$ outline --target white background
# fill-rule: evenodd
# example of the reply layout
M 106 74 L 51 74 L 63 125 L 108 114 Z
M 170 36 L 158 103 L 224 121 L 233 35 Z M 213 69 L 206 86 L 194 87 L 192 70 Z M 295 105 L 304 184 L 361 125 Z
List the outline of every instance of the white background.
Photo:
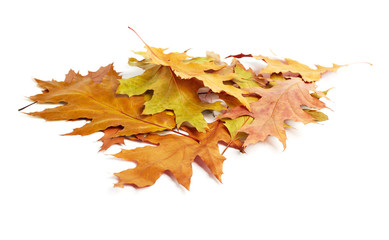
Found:
M 1 88 L 0 239 L 235 239 L 389 239 L 389 212 L 388 108 L 388 13 L 383 1 L 198 1 L 1 1 L 0 7 L 1 41 Z M 100 133 L 85 137 L 61 135 L 82 124 L 78 122 L 48 122 L 22 114 L 16 110 L 29 103 L 25 98 L 40 92 L 32 78 L 62 80 L 70 68 L 85 74 L 113 62 L 117 71 L 132 74 L 139 73 L 126 65 L 128 57 L 133 56 L 131 50 L 143 50 L 143 44 L 126 26 L 134 27 L 149 45 L 180 51 L 192 48 L 191 55 L 204 55 L 206 50 L 213 50 L 224 56 L 231 54 L 248 53 L 292 58 L 310 65 L 316 63 L 328 66 L 333 63 L 371 62 L 373 66 L 366 64 L 353 64 L 325 77 L 319 85 L 322 90 L 335 87 L 329 94 L 332 102 L 326 102 L 333 111 L 326 111 L 331 120 L 320 124 L 294 124 L 296 129 L 288 131 L 287 149 L 283 152 L 281 144 L 273 139 L 247 148 L 247 155 L 231 150 L 227 151 L 222 185 L 195 164 L 190 191 L 186 191 L 167 176 L 161 177 L 154 186 L 145 189 L 113 188 L 116 179 L 111 174 L 135 166 L 128 162 L 117 160 L 110 155 L 120 150 L 118 146 L 105 153 L 98 153 Z M 40 111 L 40 106 L 32 106 L 25 111 Z

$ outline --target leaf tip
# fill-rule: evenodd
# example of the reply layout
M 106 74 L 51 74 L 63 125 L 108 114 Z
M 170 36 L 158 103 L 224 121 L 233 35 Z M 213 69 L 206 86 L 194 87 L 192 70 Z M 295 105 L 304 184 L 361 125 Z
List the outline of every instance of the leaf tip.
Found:
M 114 184 L 115 189 L 116 187 L 120 188 L 124 188 L 124 184 L 123 184 L 119 182 L 117 183 Z

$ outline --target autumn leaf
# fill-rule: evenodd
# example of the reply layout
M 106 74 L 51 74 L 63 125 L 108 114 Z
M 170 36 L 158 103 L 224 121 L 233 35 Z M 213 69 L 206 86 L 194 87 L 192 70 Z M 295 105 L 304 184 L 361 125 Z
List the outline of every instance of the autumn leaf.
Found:
M 306 124 L 329 120 L 328 116 L 319 110 L 327 107 L 321 99 L 328 99 L 327 91 L 318 91 L 315 84 L 327 71 L 335 71 L 343 65 L 336 65 L 325 67 L 318 65 L 313 69 L 292 59 L 278 60 L 260 55 L 244 54 L 231 55 L 226 58 L 234 58 L 228 63 L 222 61 L 219 54 L 210 51 L 204 56 L 188 56 L 189 49 L 183 52 L 166 52 L 166 49 L 151 47 L 139 37 L 145 45 L 146 51 L 134 52 L 144 59 L 129 58 L 128 64 L 143 69 L 143 73 L 124 80 L 113 68 L 113 63 L 102 67 L 94 72 L 90 71 L 84 76 L 72 69 L 67 73 L 63 82 L 35 80 L 43 90 L 41 94 L 30 97 L 33 103 L 54 103 L 60 106 L 26 114 L 50 120 L 86 120 L 87 122 L 66 135 L 85 135 L 102 132 L 100 152 L 114 145 L 123 145 L 129 140 L 143 143 L 147 146 L 130 149 L 123 149 L 113 156 L 137 163 L 136 167 L 115 173 L 119 181 L 114 186 L 121 187 L 128 185 L 143 187 L 154 185 L 163 173 L 167 173 L 186 189 L 190 188 L 193 161 L 200 161 L 200 165 L 221 182 L 223 172 L 224 154 L 227 149 L 234 148 L 243 152 L 248 145 L 265 141 L 268 136 L 275 136 L 286 147 L 286 128 L 293 128 L 285 121 L 290 120 Z M 254 58 L 268 64 L 256 73 L 250 68 L 246 68 L 238 59 L 246 57 Z M 220 145 L 224 145 L 224 150 L 219 150 Z M 27 108 L 30 104 L 19 110 Z
M 233 80 L 234 82 L 238 84 L 240 88 L 244 89 L 249 88 L 258 87 L 260 86 L 259 81 L 257 76 L 253 71 L 252 69 L 246 69 L 241 63 L 237 62 L 234 68 L 235 75 L 236 75 Z
M 132 140 L 134 141 L 139 140 L 135 137 L 137 136 L 118 136 L 118 132 L 124 128 L 122 127 L 109 127 L 103 131 L 104 135 L 98 140 L 101 141 L 103 143 L 99 151 L 104 151 L 114 145 L 122 145 L 125 143 L 124 140 Z
M 121 129 L 121 127 L 112 127 L 108 128 L 103 131 L 104 133 L 103 137 L 102 137 L 98 140 L 103 142 L 101 143 L 103 143 L 99 151 L 103 151 L 106 150 L 113 145 L 118 144 L 116 145 L 120 145 L 124 144 L 125 137 L 123 136 L 116 136 L 116 135 Z
M 241 53 L 241 54 L 230 55 L 225 58 L 240 58 L 249 57 L 253 57 L 253 55 L 251 54 L 245 54 Z
M 39 86 L 46 90 L 42 93 L 29 98 L 39 103 L 66 103 L 65 105 L 54 108 L 50 108 L 40 112 L 27 113 L 30 115 L 40 117 L 49 120 L 61 120 L 90 119 L 90 121 L 80 128 L 74 129 L 75 130 L 67 135 L 86 135 L 112 127 L 119 126 L 124 127 L 116 135 L 128 136 L 133 134 L 154 132 L 175 128 L 174 117 L 165 113 L 161 113 L 149 116 L 145 116 L 141 114 L 144 103 L 144 96 L 131 97 L 115 95 L 118 84 L 119 75 L 113 70 L 113 66 L 110 65 L 103 69 L 109 68 L 103 78 L 99 73 L 96 77 L 84 76 L 76 74 L 70 82 L 46 81 L 36 80 Z M 96 83 L 99 79 L 101 79 L 101 83 Z
M 260 71 L 261 74 L 266 73 L 282 73 L 286 74 L 290 72 L 291 73 L 299 74 L 305 82 L 313 82 L 318 81 L 321 77 L 321 75 L 329 71 L 335 72 L 344 65 L 339 65 L 335 64 L 331 67 L 324 67 L 319 65 L 315 65 L 318 69 L 312 69 L 306 65 L 303 64 L 289 58 L 285 58 L 285 61 L 274 59 L 259 55 L 261 56 L 254 56 L 256 59 L 265 61 L 268 65 Z
M 170 67 L 175 74 L 183 79 L 190 79 L 195 78 L 203 82 L 205 86 L 210 88 L 215 93 L 225 92 L 235 97 L 244 105 L 248 108 L 251 108 L 242 95 L 246 92 L 233 86 L 224 84 L 224 82 L 234 78 L 234 74 L 227 74 L 223 75 L 212 72 L 222 69 L 225 65 L 215 64 L 215 61 L 195 61 L 193 57 L 188 56 L 186 52 L 180 53 L 176 52 L 164 53 L 165 49 L 152 47 L 146 44 L 140 36 L 131 28 L 130 29 L 135 32 L 144 43 L 147 50 L 146 52 L 137 52 L 145 58 L 146 62 L 153 64 Z
M 240 53 L 242 54 L 232 55 L 228 56 L 227 59 L 231 57 L 236 58 L 253 57 L 256 59 L 265 61 L 268 65 L 262 69 L 261 68 L 260 74 L 268 73 L 272 75 L 275 74 L 281 74 L 272 79 L 277 80 L 284 79 L 283 74 L 293 77 L 301 76 L 305 82 L 314 82 L 319 80 L 323 74 L 329 71 L 336 72 L 340 67 L 346 66 L 348 65 L 339 65 L 335 64 L 331 67 L 327 67 L 316 65 L 317 69 L 312 69 L 306 65 L 294 60 L 289 58 L 285 58 L 285 60 L 279 60 L 270 58 L 262 55 L 254 56 L 251 54 L 244 54 Z
M 304 111 L 312 116 L 315 121 L 326 121 L 328 120 L 328 116 L 322 112 L 317 110 L 307 109 L 303 109 L 303 111 Z
M 234 58 L 231 63 L 231 64 L 227 66 L 220 70 L 216 71 L 216 73 L 224 74 L 229 74 L 233 73 L 234 77 L 231 81 L 236 84 L 242 89 L 246 89 L 254 87 L 260 87 L 258 86 L 265 87 L 267 83 L 265 79 L 257 75 L 251 68 L 247 69 L 235 58 Z
M 276 136 L 286 148 L 286 136 L 284 128 L 284 124 L 285 120 L 291 120 L 305 123 L 314 122 L 316 121 L 310 114 L 305 112 L 300 106 L 305 106 L 316 109 L 321 109 L 325 107 L 325 104 L 316 98 L 312 97 L 309 91 L 314 91 L 316 86 L 313 83 L 309 84 L 305 83 L 298 78 L 285 81 L 277 81 L 277 85 L 268 89 L 257 87 L 250 90 L 251 92 L 256 94 L 261 97 L 258 101 L 251 103 L 252 112 L 250 112 L 242 106 L 233 109 L 221 117 L 234 119 L 241 116 L 250 116 L 254 118 L 253 123 L 244 126 L 239 130 L 248 134 L 248 136 L 244 143 L 244 147 L 264 140 L 269 136 Z
M 224 124 L 227 128 L 230 134 L 232 139 L 239 139 L 247 136 L 247 134 L 243 132 L 239 132 L 243 126 L 248 125 L 254 120 L 252 117 L 248 116 L 241 116 L 234 119 L 223 119 Z
M 175 75 L 169 67 L 157 65 L 146 70 L 143 74 L 127 79 L 120 79 L 120 84 L 117 90 L 118 93 L 131 96 L 144 94 L 148 90 L 153 90 L 152 98 L 145 103 L 143 114 L 154 114 L 162 112 L 166 110 L 173 110 L 176 118 L 177 127 L 180 127 L 182 123 L 187 122 L 194 126 L 198 131 L 203 132 L 207 128 L 207 124 L 202 113 L 204 110 L 221 110 L 225 108 L 219 103 L 221 102 L 209 103 L 202 102 L 199 98 L 197 92 L 199 88 L 203 86 L 200 82 L 194 79 L 189 80 L 185 80 Z
M 113 64 L 110 64 L 104 67 L 101 67 L 95 72 L 88 71 L 88 74 L 84 77 L 86 78 L 90 78 L 93 82 L 97 83 L 101 83 L 103 81 L 104 77 L 106 77 L 109 73 L 113 73 L 115 75 L 117 75 L 116 74 L 113 69 Z M 118 78 L 117 77 L 117 76 L 114 77 Z
M 136 148 L 131 150 L 123 150 L 114 156 L 130 161 L 137 162 L 136 168 L 126 170 L 115 174 L 119 179 L 118 183 L 114 186 L 122 187 L 126 184 L 131 184 L 140 187 L 152 186 L 165 171 L 170 171 L 180 184 L 189 190 L 192 173 L 192 163 L 198 155 L 218 180 L 221 181 L 222 167 L 225 157 L 220 154 L 218 144 L 220 141 L 229 142 L 231 139 L 226 128 L 219 121 L 209 124 L 209 129 L 204 133 L 199 133 L 193 128 L 184 128 L 191 137 L 180 136 L 172 134 L 164 135 L 150 134 L 141 140 L 156 145 Z

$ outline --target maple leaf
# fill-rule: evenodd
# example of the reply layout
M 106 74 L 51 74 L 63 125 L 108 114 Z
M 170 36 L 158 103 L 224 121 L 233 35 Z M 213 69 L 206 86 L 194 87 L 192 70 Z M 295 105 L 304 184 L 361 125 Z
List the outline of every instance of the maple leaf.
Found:
M 266 89 L 258 87 L 250 89 L 251 92 L 256 94 L 261 97 L 258 101 L 251 103 L 252 112 L 250 112 L 242 106 L 233 109 L 221 117 L 226 118 L 230 118 L 234 119 L 241 116 L 250 116 L 254 118 L 253 122 L 248 125 L 244 125 L 239 131 L 249 134 L 244 143 L 244 147 L 261 141 L 264 141 L 269 135 L 277 137 L 282 143 L 285 149 L 286 145 L 286 138 L 284 120 L 291 120 L 305 123 L 315 122 L 315 119 L 308 113 L 303 110 L 300 106 L 306 106 L 310 108 L 321 109 L 325 107 L 325 104 L 318 99 L 310 95 L 309 91 L 315 91 L 315 86 L 313 83 L 309 84 L 305 83 L 298 78 L 292 78 L 294 79 L 283 81 L 276 81 L 277 85 L 271 88 Z
M 190 80 L 185 80 L 175 75 L 169 67 L 157 65 L 146 70 L 143 74 L 127 79 L 120 79 L 120 84 L 117 90 L 117 93 L 124 94 L 131 96 L 143 94 L 148 90 L 153 90 L 152 98 L 145 103 L 143 114 L 153 114 L 162 112 L 166 110 L 173 110 L 176 117 L 177 126 L 180 127 L 182 123 L 187 122 L 194 126 L 198 131 L 203 132 L 207 128 L 207 124 L 202 114 L 203 111 L 208 110 L 221 110 L 225 108 L 219 103 L 221 102 L 209 103 L 202 102 L 199 98 L 197 92 L 199 88 L 203 86 L 200 82 L 194 79 Z
M 209 129 L 204 133 L 197 132 L 194 128 L 184 128 L 192 138 L 172 134 L 164 135 L 151 134 L 145 137 L 139 137 L 144 141 L 156 145 L 136 148 L 131 150 L 123 150 L 114 156 L 130 161 L 137 162 L 136 168 L 126 170 L 115 174 L 119 179 L 118 183 L 114 186 L 122 187 L 126 184 L 130 184 L 139 187 L 144 187 L 153 185 L 160 176 L 166 171 L 170 171 L 180 184 L 189 190 L 191 175 L 192 177 L 192 163 L 198 155 L 216 178 L 221 182 L 222 167 L 225 157 L 220 154 L 218 146 L 219 141 L 230 142 L 231 138 L 227 130 L 220 121 L 209 123 Z
M 143 116 L 141 112 L 145 101 L 144 96 L 130 97 L 121 95 L 121 96 L 114 94 L 119 83 L 117 79 L 120 78 L 112 65 L 100 69 L 106 71 L 105 75 L 99 74 L 91 77 L 89 73 L 87 76 L 71 73 L 74 77 L 66 82 L 36 80 L 39 86 L 46 90 L 42 93 L 29 98 L 39 103 L 66 103 L 65 105 L 54 108 L 47 109 L 41 112 L 27 113 L 30 115 L 40 117 L 49 120 L 62 120 L 89 119 L 92 120 L 80 128 L 75 129 L 67 135 L 86 135 L 115 126 L 120 126 L 124 127 L 115 135 L 131 135 L 141 133 L 155 132 L 173 128 L 175 126 L 174 117 L 164 112 L 150 116 Z

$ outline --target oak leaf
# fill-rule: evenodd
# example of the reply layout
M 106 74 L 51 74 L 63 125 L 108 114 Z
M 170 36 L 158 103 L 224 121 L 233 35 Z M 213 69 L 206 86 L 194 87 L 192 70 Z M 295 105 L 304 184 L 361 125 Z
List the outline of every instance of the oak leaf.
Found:
M 256 59 L 265 61 L 268 65 L 262 69 L 261 68 L 260 74 L 285 74 L 286 76 L 295 77 L 301 76 L 302 79 L 306 82 L 313 82 L 318 81 L 321 77 L 321 75 L 329 71 L 335 72 L 340 68 L 347 65 L 338 65 L 334 63 L 332 67 L 326 67 L 318 65 L 315 65 L 317 69 L 313 69 L 304 64 L 289 58 L 285 58 L 284 60 L 273 59 L 262 55 L 254 56 L 251 54 L 246 54 L 240 53 L 242 54 L 231 55 L 226 58 L 234 57 L 235 58 L 253 57 Z M 283 75 L 279 75 L 273 80 L 279 80 L 280 78 L 284 79 Z
M 190 79 L 195 78 L 203 82 L 205 86 L 210 88 L 215 93 L 225 92 L 235 97 L 244 105 L 248 108 L 250 108 L 248 103 L 242 95 L 246 92 L 231 85 L 224 84 L 225 81 L 228 81 L 233 79 L 235 75 L 233 73 L 227 74 L 219 74 L 216 72 L 226 66 L 224 65 L 216 64 L 211 57 L 208 61 L 198 61 L 194 58 L 187 55 L 186 52 L 180 53 L 176 52 L 164 53 L 166 49 L 150 47 L 151 46 L 146 45 L 147 51 L 140 53 L 148 63 L 159 65 L 166 66 L 172 69 L 175 74 L 183 79 Z
M 235 58 L 234 58 L 231 63 L 227 66 L 217 71 L 215 71 L 215 73 L 224 74 L 222 75 L 230 74 L 234 74 L 234 78 L 230 81 L 237 84 L 241 89 L 243 89 L 262 86 L 260 87 L 262 87 L 266 86 L 267 82 L 263 77 L 257 75 L 251 68 L 247 69 Z
M 104 130 L 110 127 L 120 126 L 124 127 L 115 135 L 127 136 L 140 133 L 144 133 L 160 131 L 175 128 L 174 117 L 164 112 L 150 116 L 141 114 L 144 103 L 144 96 L 129 97 L 116 95 L 115 91 L 119 83 L 117 79 L 120 77 L 111 64 L 107 66 L 104 70 L 109 69 L 102 78 L 101 74 L 95 77 L 83 76 L 79 74 L 75 74 L 72 80 L 65 82 L 36 80 L 39 86 L 46 90 L 42 93 L 29 98 L 39 103 L 66 103 L 65 105 L 47 109 L 41 112 L 33 112 L 27 114 L 50 120 L 64 120 L 87 119 L 92 120 L 80 128 L 75 129 L 67 135 L 88 135 L 98 131 Z M 95 82 L 101 79 L 101 83 Z
M 290 73 L 300 75 L 302 79 L 306 82 L 313 82 L 318 81 L 321 77 L 321 75 L 329 71 L 335 72 L 344 65 L 339 65 L 335 64 L 331 67 L 327 67 L 316 65 L 317 69 L 313 69 L 304 64 L 298 62 L 289 58 L 285 58 L 285 61 L 274 59 L 267 57 L 259 55 L 260 56 L 254 56 L 256 59 L 265 61 L 268 65 L 261 70 L 259 74 L 268 73 L 272 74 L 275 73 L 282 73 L 286 74 Z
M 252 123 L 254 119 L 252 117 L 248 116 L 241 116 L 234 119 L 223 119 L 224 124 L 228 130 L 230 134 L 232 139 L 239 139 L 247 137 L 247 134 L 239 131 L 246 125 L 248 125 Z
M 322 112 L 317 110 L 309 109 L 303 109 L 303 111 L 304 111 L 312 116 L 315 121 L 324 121 L 328 120 L 328 116 Z
M 192 173 L 192 163 L 198 155 L 217 179 L 221 182 L 222 167 L 225 157 L 220 154 L 218 144 L 221 141 L 225 143 L 230 142 L 231 138 L 227 130 L 222 123 L 218 121 L 209 124 L 209 129 L 204 133 L 197 132 L 194 128 L 184 128 L 188 133 L 190 137 L 181 136 L 172 134 L 164 135 L 150 134 L 145 137 L 140 137 L 141 140 L 156 145 L 136 148 L 131 150 L 123 150 L 114 156 L 130 161 L 137 162 L 136 168 L 126 170 L 115 174 L 119 179 L 118 183 L 114 186 L 122 187 L 126 184 L 130 184 L 139 187 L 144 187 L 153 185 L 164 172 L 170 171 L 180 184 L 189 190 Z
M 157 65 L 146 70 L 143 74 L 127 79 L 120 79 L 120 84 L 117 90 L 118 93 L 131 96 L 144 94 L 148 90 L 153 90 L 152 98 L 145 103 L 143 114 L 154 114 L 162 112 L 166 110 L 173 110 L 176 118 L 177 127 L 180 127 L 182 123 L 187 122 L 194 126 L 198 131 L 203 132 L 207 128 L 207 124 L 202 113 L 204 110 L 221 110 L 225 108 L 219 102 L 211 103 L 202 102 L 199 98 L 197 92 L 203 86 L 200 81 L 193 79 L 189 81 L 176 76 L 169 67 Z
M 29 98 L 36 103 L 55 103 L 61 106 L 27 114 L 50 120 L 88 120 L 83 126 L 66 135 L 86 135 L 98 132 L 105 133 L 99 140 L 103 143 L 100 152 L 114 145 L 123 145 L 126 139 L 150 145 L 129 150 L 125 149 L 113 156 L 137 163 L 136 167 L 114 174 L 119 178 L 115 186 L 133 185 L 139 187 L 152 186 L 163 173 L 170 173 L 186 190 L 190 187 L 193 161 L 199 161 L 203 168 L 221 182 L 221 177 L 223 173 L 224 153 L 228 148 L 235 148 L 243 152 L 246 146 L 265 140 L 269 136 L 275 136 L 286 147 L 286 128 L 290 127 L 286 121 L 290 120 L 305 123 L 324 121 L 329 118 L 319 110 L 327 106 L 319 99 L 327 97 L 327 91 L 317 91 L 315 83 L 325 72 L 337 70 L 342 64 L 325 67 L 316 64 L 316 70 L 291 59 L 279 60 L 259 55 L 245 54 L 229 55 L 233 58 L 230 64 L 223 62 L 218 54 L 209 51 L 205 57 L 194 57 L 187 55 L 188 51 L 167 53 L 165 49 L 151 47 L 145 43 L 146 52 L 135 52 L 143 57 L 142 61 L 131 57 L 127 64 L 142 68 L 144 73 L 124 80 L 113 68 L 113 63 L 102 67 L 94 72 L 90 71 L 84 76 L 71 70 L 67 73 L 64 82 L 35 80 L 43 90 L 41 94 Z M 243 65 L 238 58 L 250 57 L 266 62 L 266 66 L 257 73 Z M 203 113 L 207 110 L 211 111 L 205 120 Z M 226 145 L 221 153 L 219 144 Z M 208 123 L 210 119 L 216 117 L 213 123 Z
M 99 151 L 103 151 L 108 149 L 109 148 L 113 145 L 118 144 L 116 145 L 120 145 L 124 144 L 125 136 L 116 136 L 116 135 L 121 129 L 121 127 L 111 127 L 109 128 L 108 128 L 103 131 L 104 133 L 103 137 L 102 137 L 98 140 L 101 141 L 103 143 Z
M 243 116 L 250 116 L 254 118 L 253 122 L 251 124 L 245 125 L 239 131 L 249 134 L 244 143 L 244 147 L 264 140 L 269 136 L 275 136 L 281 141 L 285 149 L 286 148 L 285 120 L 291 120 L 305 123 L 315 122 L 315 118 L 301 108 L 303 106 L 316 109 L 321 109 L 325 107 L 325 104 L 318 99 L 310 95 L 310 91 L 315 91 L 315 84 L 313 83 L 309 84 L 305 83 L 298 78 L 292 78 L 294 79 L 283 81 L 277 81 L 275 86 L 267 89 L 259 87 L 250 89 L 251 92 L 256 94 L 261 97 L 258 101 L 251 103 L 252 112 L 241 106 L 233 109 L 221 117 L 226 118 L 230 118 L 234 119 Z
M 234 67 L 234 72 L 236 76 L 234 77 L 233 82 L 234 82 L 238 84 L 240 88 L 244 89 L 248 88 L 259 87 L 261 86 L 259 82 L 258 76 L 256 75 L 252 69 L 246 69 L 241 63 L 237 61 Z
M 101 141 L 103 143 L 99 151 L 104 151 L 114 145 L 122 145 L 125 143 L 124 140 L 131 140 L 136 141 L 138 140 L 136 136 L 118 136 L 118 132 L 124 128 L 122 127 L 109 127 L 103 131 L 104 135 L 98 140 Z

